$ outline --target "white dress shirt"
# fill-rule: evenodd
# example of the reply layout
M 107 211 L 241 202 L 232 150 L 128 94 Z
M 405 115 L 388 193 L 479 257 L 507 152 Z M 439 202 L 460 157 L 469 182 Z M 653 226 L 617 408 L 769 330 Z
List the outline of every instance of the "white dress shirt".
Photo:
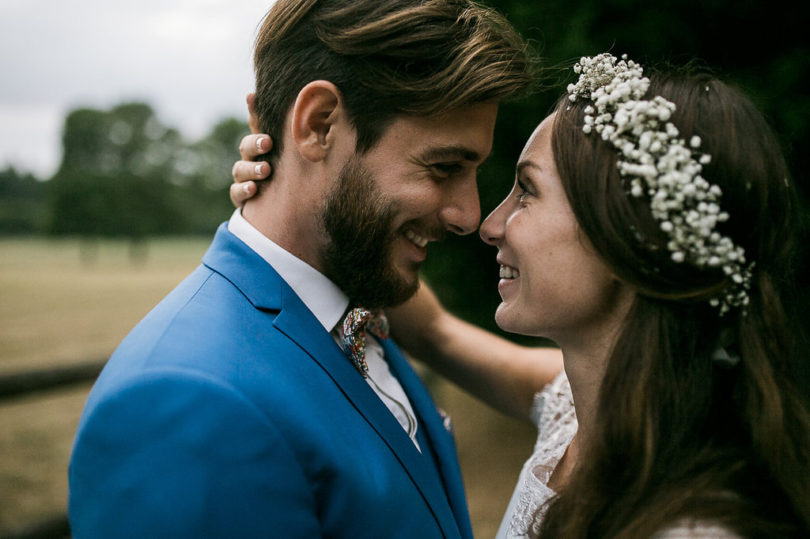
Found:
M 241 209 L 236 209 L 229 221 L 227 229 L 267 262 L 293 290 L 324 328 L 342 348 L 342 321 L 349 304 L 349 299 L 330 279 L 308 264 L 284 249 L 262 234 L 241 215 Z M 369 369 L 366 381 L 397 420 L 420 451 L 416 436 L 418 425 L 410 402 L 399 381 L 391 374 L 381 345 L 371 334 L 366 340 L 366 360 Z

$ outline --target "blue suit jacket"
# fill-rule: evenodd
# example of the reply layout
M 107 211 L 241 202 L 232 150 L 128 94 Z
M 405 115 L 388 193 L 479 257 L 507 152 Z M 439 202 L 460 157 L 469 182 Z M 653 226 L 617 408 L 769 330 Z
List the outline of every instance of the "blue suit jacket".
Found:
M 69 513 L 74 537 L 300 537 L 439 538 L 472 537 L 454 444 L 423 385 L 392 341 L 383 342 L 389 364 L 410 398 L 428 442 L 421 455 L 408 436 L 329 335 L 291 289 L 265 261 L 221 225 L 201 265 L 140 322 L 114 353 L 92 390 L 78 428 L 70 465 Z

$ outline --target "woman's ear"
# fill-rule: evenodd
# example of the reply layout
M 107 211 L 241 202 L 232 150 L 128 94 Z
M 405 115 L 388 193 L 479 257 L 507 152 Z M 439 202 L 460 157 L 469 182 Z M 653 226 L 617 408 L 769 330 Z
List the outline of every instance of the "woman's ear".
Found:
M 336 86 L 328 81 L 319 80 L 311 82 L 302 88 L 297 97 L 292 110 L 291 128 L 293 139 L 298 148 L 301 155 L 307 160 L 315 162 L 325 159 L 334 144 L 334 126 L 341 116 L 342 112 L 342 97 Z

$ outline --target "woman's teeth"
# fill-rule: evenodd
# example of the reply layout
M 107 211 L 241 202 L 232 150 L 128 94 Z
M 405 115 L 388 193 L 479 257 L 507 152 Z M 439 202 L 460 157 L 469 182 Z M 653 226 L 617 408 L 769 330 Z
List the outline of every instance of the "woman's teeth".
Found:
M 501 264 L 499 274 L 500 278 L 505 279 L 514 279 L 519 277 L 519 271 L 515 268 L 509 267 Z
M 419 247 L 422 248 L 426 246 L 429 240 L 418 235 L 410 230 L 405 230 L 405 236 L 413 243 Z

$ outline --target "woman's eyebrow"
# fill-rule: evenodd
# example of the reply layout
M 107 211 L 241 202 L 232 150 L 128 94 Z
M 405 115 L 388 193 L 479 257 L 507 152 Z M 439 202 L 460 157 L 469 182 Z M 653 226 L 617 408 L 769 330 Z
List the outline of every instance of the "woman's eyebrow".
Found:
M 543 173 L 543 168 L 539 165 L 533 161 L 525 160 L 518 163 L 516 168 L 516 172 L 518 175 L 522 172 L 527 168 L 532 168 L 539 172 Z

